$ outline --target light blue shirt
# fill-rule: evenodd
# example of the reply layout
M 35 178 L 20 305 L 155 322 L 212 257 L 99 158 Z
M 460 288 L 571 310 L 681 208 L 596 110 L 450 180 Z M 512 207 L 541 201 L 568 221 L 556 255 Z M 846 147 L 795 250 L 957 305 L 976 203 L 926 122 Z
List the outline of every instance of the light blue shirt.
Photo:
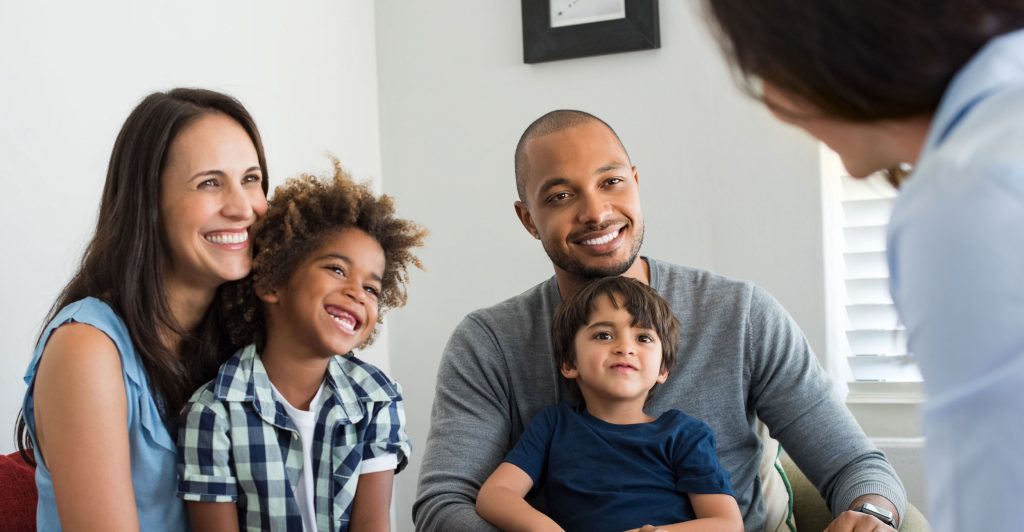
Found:
M 918 357 L 928 397 L 924 412 L 929 517 L 936 531 L 991 530 L 1018 530 L 1022 527 L 1024 483 L 1024 30 L 993 39 L 954 77 L 935 115 L 921 157 L 895 205 L 889 229 L 889 262 L 893 297 L 907 329 L 910 350 Z
M 23 405 L 24 415 L 32 440 L 36 442 L 36 427 L 34 415 L 33 384 L 43 350 L 52 332 L 60 326 L 69 322 L 88 324 L 100 330 L 114 342 L 120 354 L 127 397 L 131 474 L 140 531 L 187 531 L 187 519 L 183 502 L 176 495 L 176 444 L 162 421 L 157 405 L 149 388 L 146 373 L 131 341 L 129 333 L 124 323 L 106 303 L 94 298 L 86 298 L 65 306 L 46 327 L 36 348 L 33 359 L 25 375 L 25 381 L 29 386 Z M 37 510 L 37 528 L 41 531 L 61 531 L 50 473 L 43 461 L 36 444 L 35 458 L 38 465 L 35 476 L 39 495 Z

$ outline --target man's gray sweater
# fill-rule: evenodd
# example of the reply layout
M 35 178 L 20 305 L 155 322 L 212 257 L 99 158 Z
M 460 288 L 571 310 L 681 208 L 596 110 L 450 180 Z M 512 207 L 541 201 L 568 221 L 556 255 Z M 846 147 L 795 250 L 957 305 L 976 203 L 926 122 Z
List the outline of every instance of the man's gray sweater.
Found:
M 848 508 L 855 498 L 867 493 L 882 495 L 894 503 L 902 516 L 906 505 L 904 488 L 889 463 L 869 441 L 843 403 L 838 399 L 798 326 L 776 300 L 761 288 L 703 271 L 648 259 L 651 286 L 668 301 L 682 325 L 678 361 L 664 384 L 656 388 L 646 411 L 654 417 L 673 407 L 708 423 L 714 431 L 721 463 L 729 471 L 747 530 L 762 531 L 766 514 L 757 473 L 762 446 L 755 432 L 755 421 L 759 418 L 824 496 L 835 515 Z M 453 332 L 441 360 L 429 432 L 413 514 L 417 530 L 448 532 L 492 529 L 475 512 L 475 499 L 480 486 L 505 457 L 535 413 L 570 396 L 560 380 L 550 345 L 550 324 L 561 297 L 554 277 L 517 296 L 467 316 Z

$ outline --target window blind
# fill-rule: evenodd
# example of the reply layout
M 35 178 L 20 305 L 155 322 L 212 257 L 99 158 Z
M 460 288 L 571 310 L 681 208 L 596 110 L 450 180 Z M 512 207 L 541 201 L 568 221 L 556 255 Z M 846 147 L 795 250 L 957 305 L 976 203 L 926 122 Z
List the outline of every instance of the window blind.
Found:
M 848 348 L 846 360 L 849 365 L 851 382 L 919 382 L 921 378 L 918 368 L 906 346 L 906 332 L 899 319 L 888 289 L 888 270 L 886 256 L 886 231 L 896 192 L 881 176 L 872 176 L 867 179 L 855 179 L 841 173 L 833 178 L 840 180 L 839 202 L 842 242 L 835 249 L 841 249 L 843 270 L 841 291 L 845 305 L 845 338 Z

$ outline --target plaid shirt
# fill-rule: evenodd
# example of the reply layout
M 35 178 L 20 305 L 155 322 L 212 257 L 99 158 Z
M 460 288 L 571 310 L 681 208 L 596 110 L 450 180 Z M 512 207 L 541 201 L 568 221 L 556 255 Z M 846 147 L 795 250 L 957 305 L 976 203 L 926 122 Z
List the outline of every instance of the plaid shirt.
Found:
M 299 432 L 271 388 L 268 375 L 253 345 L 239 351 L 221 367 L 216 378 L 195 393 L 184 410 L 178 440 L 179 495 L 187 501 L 237 502 L 241 526 L 250 530 L 303 531 L 302 519 L 293 491 L 300 479 L 303 457 Z M 312 452 L 317 530 L 348 531 L 360 461 L 390 454 L 398 455 L 398 472 L 405 466 L 411 450 L 406 430 L 400 387 L 378 369 L 352 356 L 334 356 L 327 371 L 325 396 L 317 417 Z

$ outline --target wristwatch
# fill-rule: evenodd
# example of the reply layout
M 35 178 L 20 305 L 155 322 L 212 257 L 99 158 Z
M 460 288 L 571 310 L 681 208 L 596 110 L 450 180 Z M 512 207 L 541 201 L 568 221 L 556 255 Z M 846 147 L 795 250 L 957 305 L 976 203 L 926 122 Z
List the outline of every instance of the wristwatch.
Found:
M 871 515 L 875 517 L 887 525 L 893 528 L 897 528 L 894 521 L 894 513 L 888 510 L 870 503 L 865 503 L 854 509 L 854 511 Z

